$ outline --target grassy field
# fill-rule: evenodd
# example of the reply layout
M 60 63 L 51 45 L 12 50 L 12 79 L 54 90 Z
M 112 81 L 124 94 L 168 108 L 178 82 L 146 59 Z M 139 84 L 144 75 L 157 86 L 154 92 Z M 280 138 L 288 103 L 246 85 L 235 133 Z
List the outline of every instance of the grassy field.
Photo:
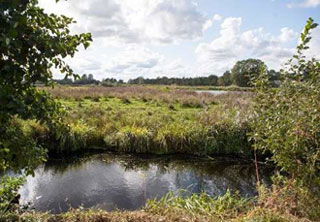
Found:
M 231 92 L 227 94 L 215 95 L 204 93 L 199 94 L 194 91 L 180 89 L 175 87 L 155 86 L 127 86 L 123 87 L 57 87 L 53 89 L 46 89 L 68 110 L 66 120 L 70 126 L 71 131 L 58 141 L 47 143 L 54 140 L 48 139 L 46 128 L 34 122 L 28 122 L 25 126 L 31 137 L 36 138 L 53 152 L 69 152 L 92 149 L 105 149 L 119 152 L 164 154 L 171 153 L 184 153 L 200 155 L 233 155 L 245 157 L 251 156 L 251 147 L 247 135 L 250 130 L 251 93 L 240 92 Z

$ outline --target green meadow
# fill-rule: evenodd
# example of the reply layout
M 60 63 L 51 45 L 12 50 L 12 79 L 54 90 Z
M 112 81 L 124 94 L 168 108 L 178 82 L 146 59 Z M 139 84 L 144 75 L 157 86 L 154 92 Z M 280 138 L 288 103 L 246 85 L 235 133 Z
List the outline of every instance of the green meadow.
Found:
M 70 132 L 61 137 L 58 142 L 47 137 L 51 137 L 46 128 L 32 121 L 28 121 L 23 124 L 32 138 L 37 138 L 50 152 L 65 153 L 79 151 L 87 151 L 95 149 L 131 153 L 148 153 L 159 154 L 178 153 L 200 155 L 231 155 L 248 158 L 252 157 L 252 151 L 247 134 L 250 130 L 251 93 L 231 92 L 225 94 L 217 95 L 206 93 L 198 93 L 193 90 L 183 90 L 172 87 L 152 87 L 132 86 L 105 88 L 107 87 L 61 87 L 49 90 L 53 95 L 67 110 L 66 121 L 70 128 Z

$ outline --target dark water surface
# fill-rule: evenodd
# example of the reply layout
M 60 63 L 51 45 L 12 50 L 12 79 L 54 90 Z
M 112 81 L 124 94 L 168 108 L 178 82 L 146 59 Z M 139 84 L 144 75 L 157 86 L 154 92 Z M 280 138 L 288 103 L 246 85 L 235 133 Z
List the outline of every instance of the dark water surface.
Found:
M 90 156 L 65 160 L 52 160 L 37 169 L 35 173 L 35 177 L 29 176 L 25 184 L 20 190 L 22 204 L 29 204 L 30 207 L 41 211 L 49 211 L 56 213 L 67 211 L 71 207 L 76 208 L 82 206 L 86 208 L 92 207 L 96 207 L 108 210 L 119 209 L 133 210 L 143 207 L 148 199 L 158 198 L 164 195 L 170 191 L 178 192 L 179 189 L 185 189 L 193 193 L 197 193 L 204 191 L 211 195 L 220 195 L 225 193 L 227 189 L 238 190 L 245 196 L 252 196 L 256 194 L 255 183 L 255 171 L 254 164 L 250 162 L 243 162 L 235 160 L 212 160 L 200 158 L 181 156 L 152 157 L 140 156 L 105 154 L 95 154 Z M 261 175 L 264 180 L 268 181 L 270 169 L 260 166 Z

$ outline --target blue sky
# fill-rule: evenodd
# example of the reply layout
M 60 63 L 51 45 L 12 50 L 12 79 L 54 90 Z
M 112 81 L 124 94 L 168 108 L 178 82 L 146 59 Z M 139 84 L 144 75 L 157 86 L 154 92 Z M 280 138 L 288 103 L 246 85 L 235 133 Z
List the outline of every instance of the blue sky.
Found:
M 320 19 L 320 7 L 315 7 L 311 8 L 297 7 L 289 8 L 287 4 L 294 3 L 300 3 L 304 1 L 300 0 L 291 1 L 287 0 L 222 0 L 218 1 L 214 0 L 199 0 L 199 8 L 206 11 L 210 14 L 214 13 L 218 13 L 224 17 L 243 17 L 246 21 L 244 28 L 250 29 L 261 26 L 265 27 L 268 30 L 276 34 L 279 32 L 280 28 L 284 27 L 284 26 L 296 29 L 301 29 L 304 25 L 306 20 L 310 17 L 316 18 Z
M 75 0 L 63 1 L 57 4 L 52 0 L 40 0 L 40 4 L 48 11 L 73 17 L 79 22 L 71 28 L 75 32 L 89 32 L 93 34 L 94 42 L 88 50 L 81 49 L 76 57 L 67 60 L 78 74 L 92 73 L 99 79 L 112 77 L 126 80 L 140 76 L 151 78 L 162 76 L 206 76 L 212 74 L 220 76 L 225 71 L 232 68 L 236 61 L 248 58 L 257 58 L 263 60 L 270 69 L 279 69 L 284 62 L 291 56 L 298 42 L 299 35 L 309 17 L 313 17 L 316 22 L 320 23 L 320 0 L 85 0 L 79 1 Z M 318 27 L 313 33 L 312 48 L 307 54 L 319 58 L 320 50 L 320 31 Z M 55 77 L 59 78 L 63 76 L 56 72 Z

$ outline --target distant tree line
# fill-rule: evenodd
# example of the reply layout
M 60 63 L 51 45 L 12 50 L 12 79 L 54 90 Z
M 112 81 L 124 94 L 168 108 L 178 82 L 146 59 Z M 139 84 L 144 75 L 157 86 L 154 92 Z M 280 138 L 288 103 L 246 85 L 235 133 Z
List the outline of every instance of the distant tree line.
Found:
M 197 86 L 227 86 L 234 85 L 242 87 L 251 87 L 251 78 L 260 74 L 262 66 L 266 64 L 260 60 L 256 59 L 248 59 L 246 60 L 238 61 L 231 70 L 225 72 L 222 76 L 210 75 L 207 77 L 193 77 L 186 78 L 184 77 L 180 78 L 176 78 L 160 77 L 153 79 L 139 77 L 135 79 L 131 79 L 127 82 L 130 84 L 151 84 L 170 85 L 174 84 L 178 85 Z M 277 86 L 280 79 L 280 72 L 273 70 L 269 70 L 268 72 L 272 83 Z
M 93 74 L 83 74 L 81 77 L 81 78 L 73 80 L 74 79 L 68 78 L 57 80 L 55 80 L 55 82 L 61 85 L 97 85 L 110 86 L 114 86 L 122 84 L 124 84 L 124 81 L 122 80 L 118 80 L 114 78 L 107 78 L 102 80 L 102 81 L 94 79 L 94 78 Z
M 238 61 L 231 70 L 224 72 L 222 76 L 210 75 L 207 77 L 188 77 L 176 78 L 178 77 L 169 78 L 165 76 L 152 79 L 140 77 L 133 79 L 128 80 L 128 84 L 143 84 L 166 85 L 173 85 L 198 86 L 227 86 L 234 85 L 242 87 L 251 87 L 251 80 L 253 76 L 258 76 L 262 69 L 261 69 L 265 64 L 261 60 L 255 59 L 248 59 L 246 60 Z M 62 85 L 93 85 L 112 86 L 116 86 L 121 85 L 126 83 L 122 80 L 118 80 L 114 78 L 106 78 L 101 81 L 94 79 L 93 74 L 83 74 L 80 79 L 73 80 L 69 78 L 60 80 L 54 80 L 58 83 Z M 271 82 L 275 87 L 279 85 L 280 79 L 280 72 L 273 70 L 268 70 L 269 77 Z
M 139 77 L 135 79 L 131 79 L 127 82 L 130 84 L 151 84 L 170 85 L 174 84 L 179 85 L 184 85 L 193 86 L 198 85 L 196 86 L 207 85 L 217 85 L 218 79 L 218 77 L 214 75 L 211 75 L 207 77 L 200 77 L 190 78 L 192 77 L 187 78 L 183 77 L 184 78 L 177 78 L 159 77 L 155 79 L 144 79 L 143 77 Z

